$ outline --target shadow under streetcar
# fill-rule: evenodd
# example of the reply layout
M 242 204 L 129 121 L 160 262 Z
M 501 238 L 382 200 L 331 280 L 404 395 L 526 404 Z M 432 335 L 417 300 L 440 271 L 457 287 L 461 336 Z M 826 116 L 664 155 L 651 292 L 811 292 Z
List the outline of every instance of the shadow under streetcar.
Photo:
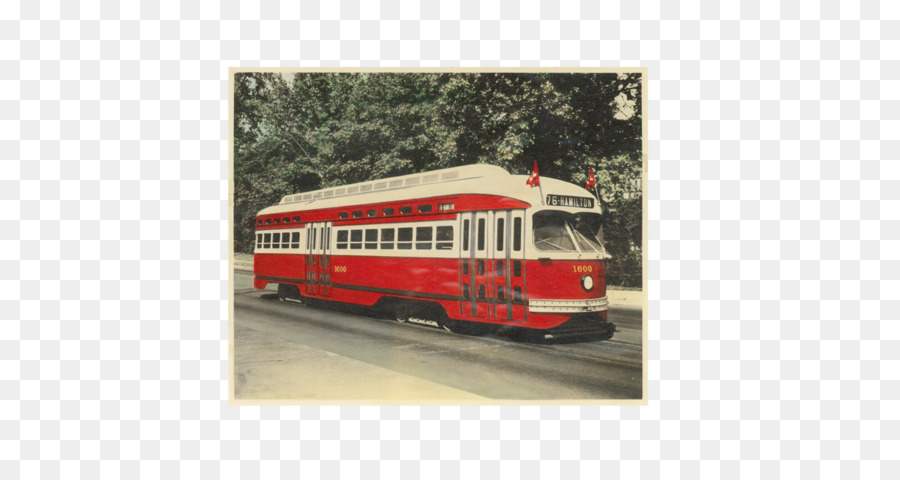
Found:
M 400 323 L 442 329 L 456 334 L 489 338 L 519 343 L 543 344 L 547 345 L 597 342 L 611 339 L 616 331 L 615 323 L 598 324 L 592 321 L 576 319 L 571 320 L 558 329 L 540 330 L 514 326 L 455 320 L 448 318 L 442 307 L 429 304 L 418 305 L 391 299 L 384 299 L 372 307 L 356 305 L 338 302 L 268 293 L 259 297 L 264 300 L 274 300 L 361 317 L 392 319 Z

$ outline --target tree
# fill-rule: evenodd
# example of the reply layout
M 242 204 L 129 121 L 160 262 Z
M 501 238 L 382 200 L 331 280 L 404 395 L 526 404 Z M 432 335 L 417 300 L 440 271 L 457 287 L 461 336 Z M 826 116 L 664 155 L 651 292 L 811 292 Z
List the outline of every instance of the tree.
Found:
M 235 133 L 235 249 L 248 252 L 253 250 L 253 222 L 257 211 L 278 201 L 284 195 L 337 185 L 474 163 L 496 164 L 513 173 L 527 173 L 537 158 L 543 176 L 584 184 L 589 167 L 594 167 L 603 194 L 600 202 L 607 210 L 607 246 L 614 256 L 608 267 L 610 284 L 639 286 L 641 276 L 628 277 L 640 258 L 642 213 L 640 185 L 642 156 L 641 77 L 637 74 L 467 73 L 237 73 L 234 93 Z

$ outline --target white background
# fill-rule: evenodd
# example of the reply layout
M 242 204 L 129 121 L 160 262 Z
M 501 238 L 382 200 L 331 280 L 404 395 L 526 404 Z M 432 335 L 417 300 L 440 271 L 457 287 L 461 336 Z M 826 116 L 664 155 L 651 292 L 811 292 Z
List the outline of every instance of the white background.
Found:
M 893 2 L 642 2 L 507 2 L 491 6 L 473 2 L 206 2 L 23 2 L 0 7 L 0 364 L 0 470 L 6 478 L 297 478 L 576 478 L 888 478 L 900 468 L 900 398 L 898 302 L 900 220 L 897 129 L 900 118 L 900 22 Z M 644 66 L 649 68 L 649 407 L 231 407 L 227 406 L 228 226 L 228 70 L 229 66 Z

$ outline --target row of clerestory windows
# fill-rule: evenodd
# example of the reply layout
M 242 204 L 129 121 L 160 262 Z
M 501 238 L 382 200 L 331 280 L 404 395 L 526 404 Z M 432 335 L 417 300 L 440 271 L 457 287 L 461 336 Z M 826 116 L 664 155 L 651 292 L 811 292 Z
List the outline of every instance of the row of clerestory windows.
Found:
M 277 225 L 284 224 L 299 223 L 302 218 L 298 215 L 291 216 L 262 218 L 257 219 L 257 225 Z M 357 218 L 370 217 L 375 217 L 379 215 L 379 210 L 370 208 L 365 210 L 342 211 L 338 213 L 339 219 Z M 413 206 L 402 206 L 398 208 L 392 207 L 386 207 L 381 210 L 380 214 L 383 216 L 390 216 L 395 215 L 399 210 L 399 214 L 406 215 L 413 213 Z M 455 206 L 454 202 L 438 203 L 438 211 L 444 212 L 454 210 Z M 416 207 L 417 213 L 431 213 L 435 206 L 431 204 L 423 204 Z

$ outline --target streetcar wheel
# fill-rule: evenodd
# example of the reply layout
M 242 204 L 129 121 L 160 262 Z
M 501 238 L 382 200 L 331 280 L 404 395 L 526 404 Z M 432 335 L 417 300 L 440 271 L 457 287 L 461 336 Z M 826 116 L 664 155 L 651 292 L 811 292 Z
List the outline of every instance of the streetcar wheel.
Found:
M 396 321 L 400 323 L 408 323 L 410 316 L 410 314 L 408 310 L 401 308 L 397 308 L 394 312 L 393 316 Z
M 279 301 L 284 302 L 290 299 L 299 301 L 302 298 L 296 286 L 287 284 L 279 284 L 277 294 Z
M 469 335 L 475 333 L 475 326 L 468 322 L 445 318 L 441 320 L 440 324 L 442 328 L 454 334 Z

